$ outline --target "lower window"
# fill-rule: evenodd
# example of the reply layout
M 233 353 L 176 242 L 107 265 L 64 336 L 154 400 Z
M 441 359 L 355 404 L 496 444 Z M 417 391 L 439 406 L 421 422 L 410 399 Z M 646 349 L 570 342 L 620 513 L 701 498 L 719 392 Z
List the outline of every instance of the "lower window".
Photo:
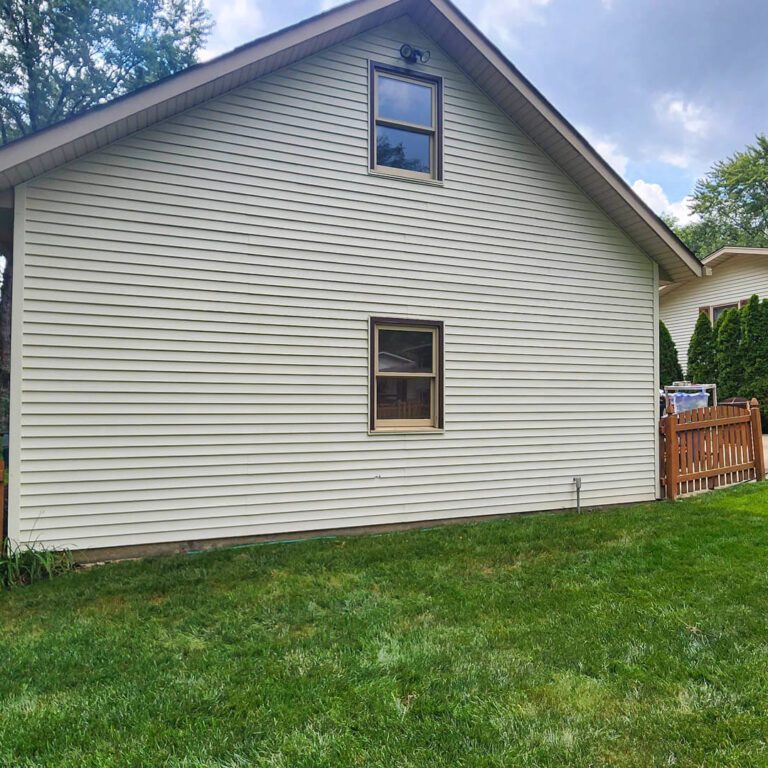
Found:
M 442 376 L 443 323 L 437 321 L 371 318 L 371 342 L 370 427 L 371 431 L 439 429 L 443 427 L 443 399 Z

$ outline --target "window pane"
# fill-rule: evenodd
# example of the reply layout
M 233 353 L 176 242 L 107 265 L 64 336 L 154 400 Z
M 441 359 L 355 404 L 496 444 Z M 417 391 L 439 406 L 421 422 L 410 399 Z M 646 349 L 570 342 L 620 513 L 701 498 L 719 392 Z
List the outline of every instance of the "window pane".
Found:
M 379 329 L 378 358 L 379 372 L 418 373 L 433 373 L 433 333 L 429 331 Z
M 412 378 L 378 377 L 377 382 L 377 419 L 430 419 L 431 415 L 430 401 L 431 397 L 431 379 L 423 378 Z
M 433 89 L 429 86 L 378 75 L 378 116 L 386 119 L 402 121 L 425 126 L 432 127 L 432 101 Z
M 716 322 L 723 313 L 729 309 L 737 308 L 737 303 L 732 304 L 714 307 L 713 312 L 713 322 Z
M 430 135 L 378 125 L 376 139 L 377 165 L 404 169 L 429 174 L 430 170 Z

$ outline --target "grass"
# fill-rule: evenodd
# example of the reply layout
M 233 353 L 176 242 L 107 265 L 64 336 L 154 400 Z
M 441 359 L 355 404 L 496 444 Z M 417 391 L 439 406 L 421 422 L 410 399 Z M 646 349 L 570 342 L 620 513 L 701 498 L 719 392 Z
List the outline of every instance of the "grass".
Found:
M 767 766 L 768 758 L 768 483 L 723 491 L 681 502 L 622 508 L 596 514 L 543 515 L 374 537 L 328 539 L 118 564 L 74 572 L 0 595 L 0 764 L 10 766 L 268 766 L 289 768 L 558 766 Z

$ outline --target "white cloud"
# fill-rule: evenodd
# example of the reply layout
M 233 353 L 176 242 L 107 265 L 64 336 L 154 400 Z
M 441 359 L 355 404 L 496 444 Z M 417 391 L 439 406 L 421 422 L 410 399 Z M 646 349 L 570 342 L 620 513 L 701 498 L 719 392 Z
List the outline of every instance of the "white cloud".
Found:
M 521 43 L 518 34 L 521 28 L 530 24 L 544 24 L 544 18 L 543 9 L 550 4 L 550 0 L 484 0 L 480 7 L 478 15 L 478 25 L 486 34 L 512 47 Z
M 669 152 L 662 152 L 659 157 L 659 160 L 664 163 L 682 169 L 688 169 L 695 161 L 694 157 L 685 152 Z
M 703 107 L 685 99 L 678 95 L 669 93 L 665 93 L 657 97 L 654 104 L 654 109 L 660 120 L 681 126 L 685 132 L 697 136 L 703 136 L 710 126 L 712 119 L 708 111 Z
M 671 214 L 682 224 L 687 224 L 693 221 L 698 221 L 700 217 L 696 214 L 691 212 L 691 208 L 690 207 L 693 202 L 693 198 L 691 196 L 687 196 L 681 201 L 669 204 L 666 212 Z
M 632 184 L 632 188 L 647 205 L 658 214 L 664 212 L 669 205 L 668 199 L 662 188 L 659 184 L 646 182 L 643 180 L 637 180 Z
M 215 20 L 215 25 L 207 45 L 200 58 L 204 61 L 219 55 L 260 36 L 263 31 L 263 15 L 256 0 L 205 0 L 205 4 Z
M 322 12 L 328 11 L 332 8 L 347 2 L 347 0 L 321 0 L 319 7 Z
M 580 127 L 579 131 L 595 149 L 600 155 L 620 176 L 625 177 L 628 163 L 630 158 L 622 152 L 617 143 L 609 138 L 596 135 L 588 128 Z
M 682 225 L 699 219 L 698 217 L 690 212 L 690 204 L 693 199 L 689 196 L 671 204 L 661 185 L 638 179 L 631 185 L 634 192 L 657 214 L 667 213 L 673 215 Z
M 598 152 L 613 168 L 617 173 L 623 177 L 625 176 L 629 158 L 620 151 L 617 144 L 607 140 L 598 140 L 593 145 Z

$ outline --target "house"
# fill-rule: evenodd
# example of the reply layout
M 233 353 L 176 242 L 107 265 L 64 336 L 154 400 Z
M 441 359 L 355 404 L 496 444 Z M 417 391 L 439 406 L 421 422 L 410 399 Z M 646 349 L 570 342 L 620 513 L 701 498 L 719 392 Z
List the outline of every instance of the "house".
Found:
M 684 280 L 662 286 L 660 290 L 660 317 L 668 328 L 677 348 L 679 359 L 685 371 L 688 346 L 700 313 L 705 310 L 714 324 L 725 309 L 742 307 L 754 293 L 761 298 L 768 297 L 768 248 L 731 246 L 725 246 L 701 260 L 706 271 L 703 279 Z
M 13 540 L 74 548 L 94 558 L 330 531 L 574 507 L 576 477 L 582 477 L 582 504 L 654 500 L 659 488 L 656 413 L 658 285 L 701 274 L 701 265 L 551 105 L 448 0 L 357 0 L 0 149 L 0 193 L 13 214 L 14 279 L 9 534 Z

